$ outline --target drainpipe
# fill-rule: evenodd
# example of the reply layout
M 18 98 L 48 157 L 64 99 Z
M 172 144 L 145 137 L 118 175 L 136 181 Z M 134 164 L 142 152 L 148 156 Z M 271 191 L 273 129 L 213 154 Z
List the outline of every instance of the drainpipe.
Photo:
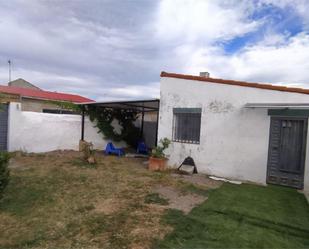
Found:
M 142 109 L 142 118 L 141 129 L 140 138 L 142 141 L 143 137 L 144 125 L 144 106 Z
M 155 146 L 157 146 L 158 142 L 158 129 L 159 115 L 159 109 L 157 112 L 156 127 L 156 131 L 155 142 Z
M 81 139 L 83 142 L 84 138 L 84 130 L 85 116 L 85 107 L 83 104 L 82 109 L 82 115 L 81 130 Z

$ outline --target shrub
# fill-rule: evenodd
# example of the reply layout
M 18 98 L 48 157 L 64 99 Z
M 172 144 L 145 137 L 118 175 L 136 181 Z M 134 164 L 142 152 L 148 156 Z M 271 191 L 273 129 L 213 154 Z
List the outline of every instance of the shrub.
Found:
M 165 158 L 166 156 L 164 152 L 169 146 L 171 142 L 168 138 L 164 138 L 160 140 L 158 146 L 157 146 L 152 150 L 151 155 L 152 157 L 159 158 Z
M 9 182 L 9 170 L 8 168 L 9 154 L 5 152 L 0 152 L 0 199 L 2 198 L 3 194 L 4 191 Z

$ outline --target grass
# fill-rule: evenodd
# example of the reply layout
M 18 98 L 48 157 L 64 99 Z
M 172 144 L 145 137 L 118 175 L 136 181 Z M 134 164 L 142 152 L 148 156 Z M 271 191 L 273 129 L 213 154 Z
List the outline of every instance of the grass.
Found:
M 11 171 L 11 180 L 3 198 L 0 202 L 0 248 L 104 248 L 131 248 L 138 247 L 149 248 L 152 240 L 161 238 L 171 229 L 159 221 L 166 211 L 155 206 L 145 203 L 145 197 L 152 193 L 153 186 L 160 184 L 178 186 L 175 180 L 167 174 L 149 172 L 140 159 L 97 156 L 96 168 L 88 167 L 81 159 L 81 154 L 74 152 L 55 152 L 43 154 L 17 154 L 13 160 Z
M 221 188 L 212 191 L 209 195 L 209 199 L 201 205 L 195 208 L 186 217 L 182 212 L 175 210 L 170 210 L 164 218 L 165 223 L 170 225 L 175 228 L 173 232 L 166 236 L 164 240 L 156 243 L 154 248 L 309 248 L 309 207 L 304 196 L 295 190 L 282 187 L 274 186 L 263 187 L 245 184 L 241 185 L 224 184 Z
M 169 201 L 167 199 L 160 197 L 161 196 L 157 193 L 152 193 L 148 194 L 145 198 L 145 203 L 150 204 L 150 203 L 162 205 L 168 205 L 169 203 Z
M 4 197 L 0 202 L 0 248 L 12 249 L 65 248 L 150 248 L 153 244 L 153 248 L 309 248 L 309 210 L 305 198 L 294 190 L 275 186 L 265 187 L 244 184 L 238 185 L 224 184 L 221 188 L 212 190 L 181 181 L 164 172 L 149 172 L 141 159 L 109 157 L 98 155 L 95 167 L 90 167 L 81 160 L 81 155 L 76 152 L 52 152 L 54 153 L 36 154 L 16 153 L 11 166 L 11 179 Z M 175 188 L 182 194 L 192 193 L 209 197 L 207 201 L 194 209 L 187 215 L 175 210 L 167 211 L 168 201 L 152 191 L 159 185 Z
M 83 168 L 96 168 L 96 164 L 90 164 L 83 159 L 81 158 L 77 158 L 75 159 L 70 162 L 68 162 L 75 166 Z

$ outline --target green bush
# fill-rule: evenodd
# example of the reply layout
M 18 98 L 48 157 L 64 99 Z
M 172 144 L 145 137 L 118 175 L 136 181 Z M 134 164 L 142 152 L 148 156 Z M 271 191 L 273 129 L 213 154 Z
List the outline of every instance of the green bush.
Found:
M 9 170 L 8 168 L 9 154 L 5 152 L 0 152 L 0 199 L 2 198 L 3 194 L 4 191 L 9 182 Z
M 171 142 L 168 138 L 163 138 L 162 140 L 161 138 L 157 146 L 152 150 L 151 155 L 152 157 L 159 158 L 166 158 L 166 156 L 164 152 L 169 146 Z

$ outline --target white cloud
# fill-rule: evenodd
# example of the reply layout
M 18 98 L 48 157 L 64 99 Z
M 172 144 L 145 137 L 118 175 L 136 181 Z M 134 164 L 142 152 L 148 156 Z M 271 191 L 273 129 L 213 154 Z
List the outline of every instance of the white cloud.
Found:
M 270 82 L 284 82 L 297 85 L 308 81 L 309 41 L 308 35 L 309 19 L 307 12 L 309 0 L 261 0 L 257 1 L 245 0 L 197 0 L 125 1 L 121 4 L 116 1 L 96 1 L 84 2 L 60 1 L 57 5 L 49 1 L 12 1 L 0 1 L 0 82 L 7 83 L 7 59 L 13 59 L 13 78 L 21 77 L 48 90 L 76 93 L 100 100 L 154 97 L 159 95 L 159 79 L 160 70 L 196 74 L 200 71 L 209 71 L 213 77 Z M 257 36 L 237 52 L 228 54 L 223 50 L 229 40 L 253 34 Z M 282 31 L 289 22 L 294 21 L 295 16 L 299 17 L 303 25 L 303 33 L 293 37 L 289 32 Z M 280 19 L 272 19 L 272 12 L 262 11 L 273 6 L 290 11 Z M 275 20 L 281 20 L 278 24 Z
M 153 82 L 149 84 L 144 86 L 136 85 L 125 86 L 117 88 L 113 88 L 107 91 L 102 99 L 103 100 L 113 100 L 118 99 L 116 100 L 127 99 L 133 99 L 137 100 L 140 99 L 155 98 L 159 98 L 160 94 L 159 87 L 160 89 L 160 83 L 158 82 Z M 114 97 L 109 97 L 109 96 L 113 96 Z
M 218 77 L 222 78 L 255 81 L 278 83 L 284 83 L 288 85 L 308 87 L 309 79 L 308 69 L 309 67 L 309 35 L 302 33 L 294 37 L 291 37 L 286 43 L 282 44 L 280 42 L 276 43 L 270 43 L 268 38 L 261 42 L 243 49 L 237 53 L 231 56 L 226 55 L 222 49 L 199 49 L 192 55 L 188 67 L 188 72 L 196 74 L 200 71 L 209 70 L 212 77 Z
M 305 29 L 309 30 L 309 17 L 308 13 L 309 5 L 309 1 L 307 0 L 261 0 L 257 3 L 259 3 L 259 5 L 272 5 L 281 8 L 281 9 L 286 8 L 295 10 L 296 13 L 300 16 L 303 23 Z
M 286 31 L 279 33 L 276 26 L 282 24 L 273 22 L 268 14 L 253 22 L 250 16 L 255 12 L 264 10 L 265 6 L 275 6 L 282 9 L 287 8 L 294 9 L 294 15 L 298 15 L 305 25 L 309 15 L 304 16 L 304 9 L 309 9 L 309 1 L 300 0 L 296 1 L 281 0 L 277 1 L 271 0 L 262 0 L 258 2 L 248 1 L 231 1 L 189 1 L 183 0 L 177 1 L 165 0 L 161 2 L 158 14 L 157 34 L 165 44 L 170 44 L 169 50 L 170 64 L 163 70 L 174 71 L 181 73 L 187 73 L 197 75 L 201 71 L 209 71 L 212 77 L 261 82 L 280 83 L 293 86 L 309 87 L 309 76 L 307 72 L 309 67 L 309 36 L 305 31 L 295 36 Z M 225 42 L 248 33 L 257 31 L 264 24 L 262 32 L 258 32 L 257 38 L 244 45 L 240 50 L 234 53 L 226 53 L 224 49 Z M 287 20 L 283 19 L 282 25 L 286 24 Z
M 183 0 L 176 1 L 170 0 L 163 0 L 160 4 L 158 12 L 156 27 L 158 37 L 163 40 L 179 40 L 179 42 L 189 42 L 200 41 L 206 43 L 220 39 L 226 40 L 255 30 L 261 23 L 261 21 L 249 21 L 248 16 L 253 12 L 253 6 L 247 1 L 230 1 L 229 5 L 226 1 L 217 0 L 215 1 L 195 0 L 197 1 Z

